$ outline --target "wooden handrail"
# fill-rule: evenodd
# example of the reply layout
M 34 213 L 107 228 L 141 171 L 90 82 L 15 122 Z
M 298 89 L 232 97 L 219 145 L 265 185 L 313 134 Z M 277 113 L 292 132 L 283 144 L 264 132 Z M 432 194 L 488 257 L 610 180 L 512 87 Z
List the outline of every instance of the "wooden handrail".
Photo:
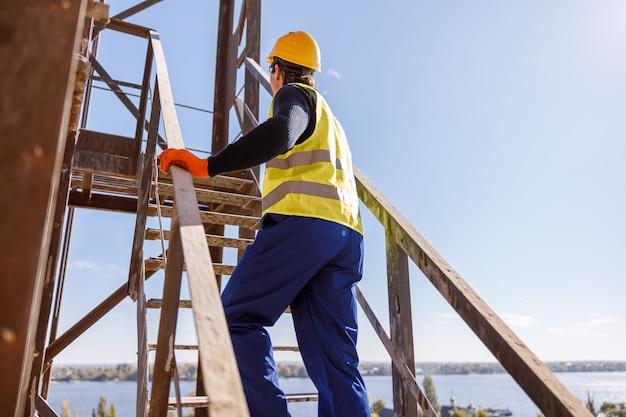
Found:
M 374 186 L 355 165 L 354 170 L 359 198 L 385 228 L 386 232 L 419 268 L 513 378 L 542 411 L 546 416 L 591 416 L 582 401 L 573 395 L 533 353 L 503 321 L 420 234 L 411 224 Z M 271 95 L 271 90 L 266 74 L 254 60 L 247 58 L 243 61 L 246 68 Z M 406 365 L 395 350 L 389 353 L 395 365 L 406 379 L 411 372 L 406 372 Z M 409 380 L 409 389 L 413 395 L 419 394 L 419 387 Z M 387 345 L 389 341 L 387 336 L 379 334 L 379 338 Z M 361 305 L 365 309 L 365 299 L 359 291 Z M 375 329 L 377 321 L 371 321 Z
M 203 226 L 201 219 L 191 174 L 182 168 L 172 167 L 171 171 L 174 185 L 174 215 L 176 231 L 172 230 L 178 242 L 168 252 L 168 258 L 176 257 L 176 250 L 182 251 L 178 259 L 184 259 L 192 302 L 199 348 L 199 364 L 202 370 L 210 415 L 225 415 L 239 417 L 247 417 L 249 414 L 229 334 Z M 185 148 L 177 117 L 162 46 L 157 32 L 151 30 L 149 37 L 154 57 L 163 125 L 169 148 Z M 168 362 L 158 360 L 158 354 L 167 355 L 169 347 L 158 350 L 155 360 L 155 376 L 158 372 L 169 373 Z M 172 274 L 174 281 L 176 275 L 182 273 L 182 260 L 174 267 L 166 269 L 166 282 Z M 166 369 L 157 369 L 158 362 L 165 365 Z M 172 301 L 178 305 L 178 299 Z M 151 397 L 155 397 L 154 390 Z
M 361 200 L 399 245 L 420 269 L 459 315 L 463 319 L 501 364 L 542 411 L 546 416 L 591 416 L 582 401 L 573 395 L 480 297 L 469 285 L 418 232 L 410 223 L 373 185 L 358 168 L 354 167 L 358 193 Z

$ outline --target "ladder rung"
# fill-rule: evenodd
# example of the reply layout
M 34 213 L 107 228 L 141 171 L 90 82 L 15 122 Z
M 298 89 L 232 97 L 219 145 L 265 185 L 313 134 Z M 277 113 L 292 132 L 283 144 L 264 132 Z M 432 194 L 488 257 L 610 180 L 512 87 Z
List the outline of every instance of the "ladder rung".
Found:
M 299 352 L 299 347 L 297 346 L 273 346 L 273 350 L 276 351 L 286 351 Z
M 198 346 L 196 345 L 174 345 L 174 349 L 177 350 L 198 350 Z M 154 352 L 157 348 L 157 344 L 148 344 L 148 349 Z
M 163 259 L 159 257 L 151 257 L 145 260 L 145 265 L 146 271 L 155 271 L 163 268 Z M 236 267 L 232 265 L 225 265 L 221 264 L 213 263 L 214 270 L 216 275 L 231 275 Z M 182 270 L 186 270 L 184 265 Z
M 146 303 L 146 307 L 149 308 L 161 308 L 162 304 L 162 299 L 148 299 Z M 179 300 L 179 308 L 192 308 L 191 300 Z
M 180 403 L 182 408 L 204 408 L 208 406 L 208 396 L 195 396 L 193 397 L 180 397 Z M 286 400 L 289 402 L 307 402 L 318 401 L 318 393 L 294 393 L 292 394 L 286 394 Z M 177 401 L 175 397 L 168 397 L 168 409 L 177 409 Z
M 237 238 L 228 237 L 206 234 L 208 246 L 221 247 L 228 247 L 240 249 L 245 249 L 249 245 L 253 243 L 253 239 Z M 161 240 L 160 230 L 150 228 L 146 230 L 145 239 L 150 240 Z M 169 240 L 170 232 L 169 230 L 163 230 L 164 240 Z
M 249 229 L 260 229 L 259 222 L 259 217 L 236 214 L 223 213 L 201 210 L 200 215 L 201 219 L 204 224 L 232 225 L 245 227 Z M 165 217 L 172 217 L 172 207 L 163 205 L 160 207 L 161 215 Z M 154 217 L 158 215 L 157 206 L 153 204 L 150 204 L 148 210 L 148 215 Z
M 182 408 L 204 408 L 208 406 L 208 396 L 195 396 L 193 397 L 180 397 L 180 403 Z M 292 394 L 286 394 L 286 398 L 287 402 L 309 402 L 318 401 L 318 393 L 294 393 Z M 177 401 L 175 397 L 168 397 L 168 409 L 177 409 Z
M 286 394 L 286 398 L 288 402 L 303 402 L 318 401 L 318 394 L 316 393 L 311 393 L 307 394 L 303 393 L 297 393 L 299 394 L 293 393 L 295 394 Z
M 200 178 L 193 178 L 194 187 L 212 187 L 225 188 L 234 190 L 238 190 L 247 185 L 252 189 L 256 188 L 254 180 L 242 178 L 238 178 L 234 176 L 219 175 L 214 177 Z M 172 183 L 172 179 L 171 174 L 164 174 L 159 171 L 159 184 L 166 183 Z
M 206 408 L 208 405 L 208 396 L 195 396 L 193 397 L 180 397 L 180 401 L 182 408 Z M 177 409 L 177 401 L 175 397 L 168 397 L 168 409 Z
M 261 198 L 257 196 L 253 196 L 245 194 L 241 194 L 200 188 L 195 188 L 196 196 L 199 204 L 210 203 L 224 204 L 232 206 L 256 208 L 261 206 Z M 174 193 L 174 187 L 170 184 L 163 183 L 159 185 L 159 194 L 172 197 Z

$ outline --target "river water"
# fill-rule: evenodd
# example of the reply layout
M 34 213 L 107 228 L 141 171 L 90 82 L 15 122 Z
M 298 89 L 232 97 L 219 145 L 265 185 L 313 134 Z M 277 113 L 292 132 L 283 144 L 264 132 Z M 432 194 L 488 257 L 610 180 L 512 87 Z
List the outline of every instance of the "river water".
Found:
M 515 417 L 536 417 L 539 410 L 508 374 L 489 374 L 487 375 L 432 375 L 439 404 L 446 405 L 450 403 L 450 397 L 454 396 L 458 406 L 466 406 L 472 403 L 479 408 L 509 408 Z M 78 417 L 91 417 L 93 409 L 97 407 L 100 396 L 106 396 L 110 402 L 116 405 L 117 417 L 134 417 L 136 384 L 132 382 L 90 382 L 68 383 L 52 383 L 49 399 L 50 405 L 60 414 L 62 401 L 68 401 L 72 417 L 78 412 Z M 617 403 L 626 402 L 626 372 L 569 372 L 555 374 L 564 385 L 582 401 L 586 401 L 588 393 L 593 398 L 597 409 L 605 401 Z M 393 408 L 391 376 L 364 376 L 371 402 L 383 400 L 389 408 Z M 281 379 L 281 386 L 286 393 L 310 393 L 315 391 L 309 379 L 297 378 Z M 309 403 L 290 403 L 289 408 L 293 417 L 317 417 L 317 402 Z M 195 382 L 181 380 L 181 395 L 188 396 L 195 388 Z M 423 377 L 418 375 L 418 381 L 421 385 Z

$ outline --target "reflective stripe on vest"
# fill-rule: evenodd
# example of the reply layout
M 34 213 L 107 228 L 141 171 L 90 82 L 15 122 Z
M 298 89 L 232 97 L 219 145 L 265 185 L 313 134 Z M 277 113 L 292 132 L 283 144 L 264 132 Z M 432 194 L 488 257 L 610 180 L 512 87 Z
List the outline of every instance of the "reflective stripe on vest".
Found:
M 332 162 L 330 152 L 327 150 L 316 150 L 314 151 L 302 152 L 290 155 L 290 156 L 284 159 L 274 158 L 266 163 L 266 167 L 270 168 L 287 169 L 296 166 L 309 164 L 317 162 Z M 341 159 L 335 158 L 334 164 L 337 169 L 342 169 Z
M 301 88 L 312 90 L 317 96 L 315 114 L 316 120 L 315 129 L 308 138 L 291 149 L 267 162 L 262 193 L 262 205 L 263 215 L 270 213 L 320 218 L 342 224 L 362 233 L 362 226 L 359 214 L 359 201 L 352 167 L 350 150 L 342 127 L 334 117 L 329 107 L 321 95 L 311 87 L 299 84 Z M 273 101 L 269 109 L 272 117 Z

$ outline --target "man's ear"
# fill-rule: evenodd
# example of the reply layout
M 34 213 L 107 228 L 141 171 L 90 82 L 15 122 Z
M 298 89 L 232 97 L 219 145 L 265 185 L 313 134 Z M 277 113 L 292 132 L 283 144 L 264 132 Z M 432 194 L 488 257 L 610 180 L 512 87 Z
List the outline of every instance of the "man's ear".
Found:
M 284 84 L 284 74 L 281 69 L 280 66 L 277 65 L 276 73 L 275 71 L 277 81 L 279 81 L 279 84 L 282 85 Z

